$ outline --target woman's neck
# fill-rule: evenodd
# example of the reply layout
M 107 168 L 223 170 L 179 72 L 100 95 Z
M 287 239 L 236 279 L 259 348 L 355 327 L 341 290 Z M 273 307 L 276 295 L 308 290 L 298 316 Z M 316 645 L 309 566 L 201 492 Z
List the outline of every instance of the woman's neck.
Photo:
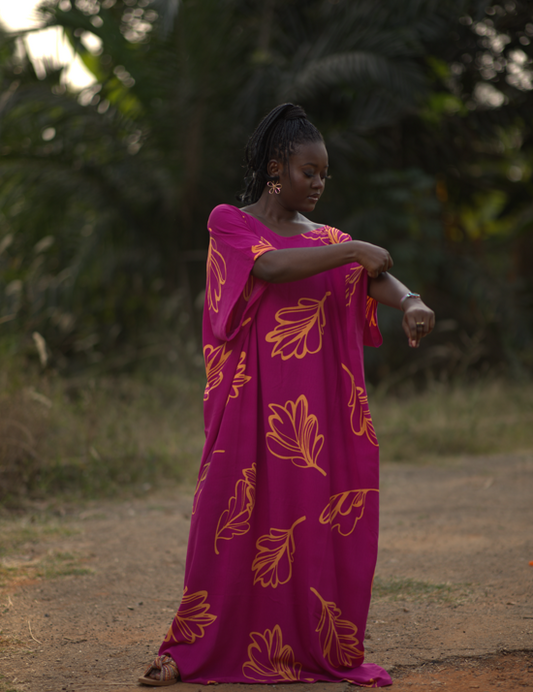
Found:
M 299 224 L 307 220 L 297 211 L 288 209 L 282 205 L 276 195 L 270 195 L 266 187 L 259 200 L 256 202 L 244 208 L 246 212 L 257 218 L 270 227 L 274 226 L 279 227 L 289 226 L 292 224 Z

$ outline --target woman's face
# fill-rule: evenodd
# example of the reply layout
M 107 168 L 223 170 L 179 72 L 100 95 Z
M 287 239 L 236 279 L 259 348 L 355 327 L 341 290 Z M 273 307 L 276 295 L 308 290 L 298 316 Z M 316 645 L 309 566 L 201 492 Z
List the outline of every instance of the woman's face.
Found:
M 277 164 L 271 167 L 270 175 L 278 175 L 282 187 L 280 194 L 276 196 L 278 202 L 290 210 L 309 213 L 313 211 L 324 190 L 326 178 L 328 174 L 328 156 L 326 148 L 322 141 L 318 141 L 300 144 L 289 158 L 288 165 L 284 165 L 280 162 L 270 162 Z

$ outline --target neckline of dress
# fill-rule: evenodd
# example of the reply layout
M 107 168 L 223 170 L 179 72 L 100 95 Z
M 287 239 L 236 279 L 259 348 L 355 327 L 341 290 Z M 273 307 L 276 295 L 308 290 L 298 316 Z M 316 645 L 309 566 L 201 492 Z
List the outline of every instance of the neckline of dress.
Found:
M 274 235 L 279 238 L 286 238 L 286 239 L 304 236 L 305 233 L 314 232 L 322 230 L 327 227 L 327 224 L 323 224 L 323 225 L 305 232 L 303 233 L 298 233 L 290 236 L 286 236 L 278 234 L 265 224 L 254 216 L 248 213 L 237 207 L 233 207 L 241 213 L 257 222 L 264 228 Z

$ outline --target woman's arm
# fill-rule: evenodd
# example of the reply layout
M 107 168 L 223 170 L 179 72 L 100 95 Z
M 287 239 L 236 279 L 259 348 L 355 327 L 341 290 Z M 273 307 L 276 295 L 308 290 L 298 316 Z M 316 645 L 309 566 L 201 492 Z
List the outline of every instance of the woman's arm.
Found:
M 349 241 L 349 242 L 317 247 L 283 249 L 266 252 L 257 259 L 251 273 L 256 277 L 272 283 L 280 283 L 300 280 L 355 261 L 364 266 L 370 277 L 368 294 L 379 302 L 405 311 L 402 326 L 409 340 L 409 346 L 418 347 L 421 338 L 431 332 L 435 323 L 434 313 L 420 299 L 408 298 L 400 304 L 401 299 L 410 291 L 402 283 L 386 272 L 394 265 L 390 254 L 383 248 L 361 241 Z
M 349 241 L 349 242 L 317 247 L 283 249 L 266 252 L 257 259 L 252 270 L 252 275 L 272 283 L 280 283 L 299 280 L 353 262 L 357 262 L 365 267 L 371 277 L 378 277 L 380 273 L 385 272 L 393 266 L 393 261 L 388 251 L 380 247 L 361 241 Z
M 402 324 L 403 329 L 407 336 L 411 347 L 418 347 L 421 339 L 432 331 L 435 325 L 435 316 L 433 311 L 425 305 L 420 298 L 410 297 L 402 301 L 403 297 L 410 292 L 408 288 L 388 273 L 383 273 L 378 276 L 369 280 L 368 289 L 368 295 L 383 304 L 403 310 L 404 314 Z

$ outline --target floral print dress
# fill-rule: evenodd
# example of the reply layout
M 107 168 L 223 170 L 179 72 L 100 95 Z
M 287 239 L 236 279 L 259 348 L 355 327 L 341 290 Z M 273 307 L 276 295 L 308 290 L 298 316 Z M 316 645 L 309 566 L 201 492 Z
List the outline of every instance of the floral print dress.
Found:
M 359 686 L 374 687 L 392 684 L 389 675 L 377 665 L 364 663 L 364 636 L 377 554 L 379 490 L 378 444 L 368 408 L 363 369 L 363 345 L 380 346 L 375 301 L 367 296 L 367 271 L 356 262 L 301 280 L 273 285 L 251 276 L 256 257 L 275 249 L 318 246 L 349 241 L 350 237 L 329 225 L 294 237 L 282 237 L 234 206 L 220 205 L 212 211 L 208 224 L 210 234 L 204 319 L 204 352 L 207 380 L 204 398 L 206 441 L 194 499 L 183 598 L 159 653 L 172 655 L 185 682 L 281 683 L 347 680 Z

